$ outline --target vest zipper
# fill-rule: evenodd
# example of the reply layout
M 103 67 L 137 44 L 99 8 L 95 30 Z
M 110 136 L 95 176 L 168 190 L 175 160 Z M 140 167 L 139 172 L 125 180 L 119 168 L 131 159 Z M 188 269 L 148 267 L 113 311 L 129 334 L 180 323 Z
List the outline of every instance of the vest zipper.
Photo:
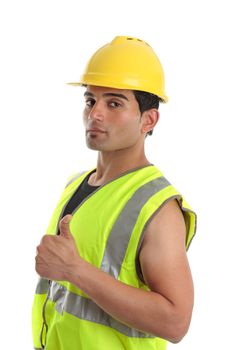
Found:
M 49 286 L 45 302 L 44 302 L 42 310 L 42 316 L 43 322 L 40 334 L 40 341 L 42 349 L 44 349 L 46 344 L 46 339 L 48 330 L 48 326 L 46 321 L 45 312 L 46 306 L 49 298 L 51 285 L 52 280 L 49 280 Z M 44 329 L 45 331 L 45 341 L 43 345 L 43 339 Z

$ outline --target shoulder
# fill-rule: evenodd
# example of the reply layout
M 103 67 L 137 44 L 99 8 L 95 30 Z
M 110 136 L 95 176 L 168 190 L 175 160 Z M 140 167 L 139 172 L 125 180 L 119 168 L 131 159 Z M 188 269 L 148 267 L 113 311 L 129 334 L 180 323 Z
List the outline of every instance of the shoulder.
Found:
M 157 258 L 164 256 L 164 253 L 168 254 L 171 250 L 171 254 L 175 254 L 177 250 L 185 252 L 186 250 L 185 244 L 186 240 L 186 227 L 184 217 L 181 209 L 176 199 L 171 199 L 164 204 L 159 210 L 147 226 L 145 230 L 144 236 L 140 252 L 140 264 L 142 265 L 148 263 L 148 254 L 156 254 Z
M 144 238 L 143 245 L 147 244 L 151 240 L 163 240 L 168 238 L 172 238 L 172 236 L 181 242 L 183 242 L 185 248 L 186 227 L 183 213 L 177 200 L 175 199 L 170 199 L 163 204 L 147 226 L 145 232 Z
M 185 221 L 177 200 L 171 199 L 161 208 L 148 225 L 146 229 L 145 234 L 141 248 L 139 257 L 142 273 L 145 281 L 149 288 L 153 291 L 166 295 L 169 300 L 173 300 L 175 298 L 174 289 L 176 290 L 176 296 L 180 301 L 184 297 L 187 290 L 192 291 L 192 285 L 192 280 L 186 253 L 186 228 Z M 191 291 L 190 297 L 192 300 L 192 293 Z

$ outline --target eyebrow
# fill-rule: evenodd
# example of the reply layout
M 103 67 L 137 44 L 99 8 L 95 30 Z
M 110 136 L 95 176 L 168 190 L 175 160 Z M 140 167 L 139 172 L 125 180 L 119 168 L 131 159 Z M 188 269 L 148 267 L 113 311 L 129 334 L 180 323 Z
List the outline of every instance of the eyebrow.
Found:
M 112 92 L 108 93 L 104 93 L 103 96 L 106 97 L 117 97 L 122 98 L 128 101 L 129 101 L 127 97 L 125 95 L 116 93 L 111 93 Z M 84 94 L 84 96 L 94 97 L 94 94 L 90 92 L 86 91 Z

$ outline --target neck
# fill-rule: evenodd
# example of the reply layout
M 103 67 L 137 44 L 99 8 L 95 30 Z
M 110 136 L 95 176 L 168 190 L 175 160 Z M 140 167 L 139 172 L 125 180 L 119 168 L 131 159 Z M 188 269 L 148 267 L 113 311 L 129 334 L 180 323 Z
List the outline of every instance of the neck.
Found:
M 139 168 L 150 164 L 145 155 L 144 150 L 137 152 L 132 152 L 132 148 L 127 149 L 119 150 L 111 152 L 99 152 L 98 155 L 96 172 L 92 174 L 89 180 L 89 184 L 96 186 L 100 186 L 116 177 L 120 176 L 123 173 L 135 168 Z

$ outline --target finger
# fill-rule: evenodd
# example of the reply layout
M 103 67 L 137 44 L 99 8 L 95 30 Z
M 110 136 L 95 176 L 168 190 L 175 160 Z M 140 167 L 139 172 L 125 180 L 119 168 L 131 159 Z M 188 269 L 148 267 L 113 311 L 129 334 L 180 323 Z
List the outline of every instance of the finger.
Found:
M 60 231 L 60 235 L 64 237 L 69 238 L 71 235 L 70 229 L 69 224 L 70 226 L 70 220 L 72 219 L 72 215 L 66 215 L 66 216 L 62 218 L 59 224 Z

